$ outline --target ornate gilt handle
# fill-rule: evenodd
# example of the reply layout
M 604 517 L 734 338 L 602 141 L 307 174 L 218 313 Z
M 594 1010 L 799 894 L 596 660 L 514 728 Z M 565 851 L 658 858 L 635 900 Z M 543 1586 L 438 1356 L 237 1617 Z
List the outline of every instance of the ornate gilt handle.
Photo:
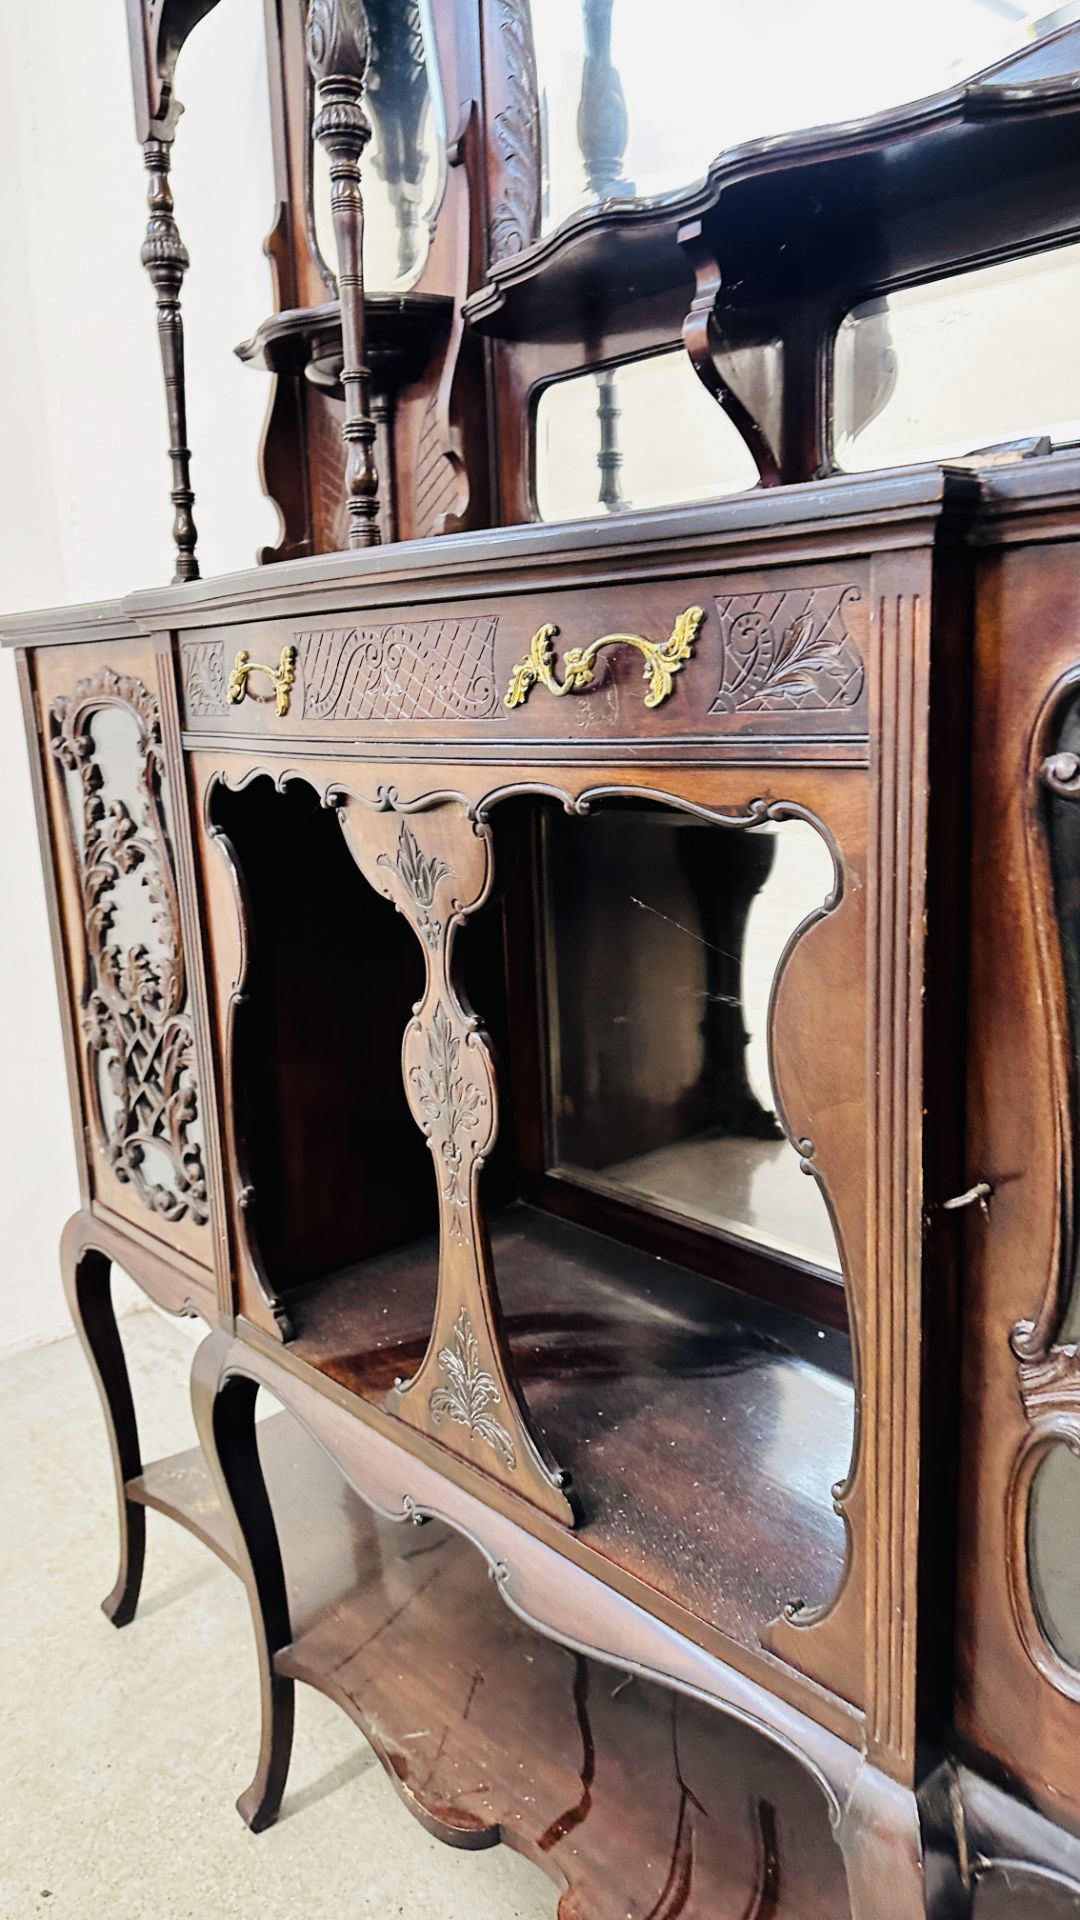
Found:
M 253 673 L 265 673 L 272 683 L 276 698 L 276 710 L 279 717 L 284 717 L 289 713 L 291 690 L 295 682 L 297 650 L 292 644 L 282 648 L 277 669 L 251 660 L 247 650 L 242 649 L 237 652 L 228 683 L 227 698 L 229 703 L 238 704 L 243 700 L 249 676 Z
M 673 677 L 691 657 L 704 615 L 704 609 L 692 606 L 679 615 L 669 638 L 663 643 L 654 643 L 636 634 L 620 633 L 603 636 L 584 648 L 570 648 L 563 657 L 564 677 L 561 683 L 555 678 L 556 657 L 551 638 L 559 631 L 556 625 L 543 625 L 533 636 L 528 657 L 514 667 L 503 705 L 511 709 L 524 703 L 533 685 L 540 683 L 556 697 L 582 690 L 594 679 L 596 658 L 602 648 L 627 643 L 644 655 L 644 676 L 649 688 L 644 700 L 646 708 L 657 708 L 673 691 Z

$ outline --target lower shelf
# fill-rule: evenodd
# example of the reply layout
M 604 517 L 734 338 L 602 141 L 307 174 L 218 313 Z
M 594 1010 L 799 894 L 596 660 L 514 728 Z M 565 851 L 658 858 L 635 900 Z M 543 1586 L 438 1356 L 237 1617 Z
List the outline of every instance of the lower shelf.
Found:
M 278 1669 L 325 1692 L 355 1720 L 411 1810 L 439 1839 L 473 1849 L 503 1841 L 533 1860 L 565 1891 L 559 1920 L 713 1920 L 717 1913 L 840 1920 L 849 1910 L 823 1800 L 801 1769 L 776 1749 L 713 1710 L 570 1653 L 525 1627 L 501 1601 L 478 1552 L 433 1522 L 417 1530 L 375 1520 L 320 1449 L 287 1414 L 259 1424 L 259 1446 L 281 1539 L 295 1638 L 278 1657 Z M 183 1523 L 229 1560 L 224 1522 L 198 1450 L 152 1466 L 128 1491 Z
M 849 1468 L 854 1426 L 848 1343 L 840 1336 L 533 1207 L 515 1206 L 492 1218 L 491 1241 L 506 1329 L 525 1398 L 559 1465 L 570 1470 L 583 1511 L 582 1536 L 613 1561 L 749 1649 L 789 1601 L 823 1604 L 840 1585 L 845 1557 L 845 1527 L 833 1508 L 832 1489 Z M 365 1397 L 378 1398 L 420 1364 L 430 1323 L 435 1244 L 424 1240 L 332 1277 L 289 1302 L 297 1330 L 293 1349 L 312 1365 Z

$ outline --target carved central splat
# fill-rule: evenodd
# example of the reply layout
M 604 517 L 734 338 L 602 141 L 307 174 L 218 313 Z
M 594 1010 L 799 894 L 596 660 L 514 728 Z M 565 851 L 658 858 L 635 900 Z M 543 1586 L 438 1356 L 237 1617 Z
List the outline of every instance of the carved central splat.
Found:
M 388 1402 L 397 1415 L 567 1524 L 575 1521 L 562 1476 L 545 1452 L 515 1382 L 501 1322 L 487 1230 L 478 1195 L 479 1175 L 498 1131 L 497 1090 L 492 1051 L 476 1017 L 463 1002 L 453 961 L 456 929 L 487 899 L 492 877 L 491 834 L 455 799 L 407 816 L 345 797 L 339 812 L 352 855 L 370 883 L 406 916 L 426 954 L 427 985 L 403 1040 L 403 1074 L 411 1111 L 428 1142 L 436 1168 L 440 1221 L 439 1281 L 434 1323 L 425 1358 L 413 1380 L 397 1385 Z

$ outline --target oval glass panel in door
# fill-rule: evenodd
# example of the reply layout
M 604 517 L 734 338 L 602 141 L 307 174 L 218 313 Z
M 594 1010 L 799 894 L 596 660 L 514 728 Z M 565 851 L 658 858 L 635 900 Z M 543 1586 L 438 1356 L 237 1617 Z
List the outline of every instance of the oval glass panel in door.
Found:
M 373 132 L 361 162 L 364 205 L 364 279 L 370 293 L 403 293 L 414 286 L 423 272 L 445 182 L 446 152 L 445 120 L 427 0 L 364 0 L 371 33 L 371 53 L 363 102 Z M 311 141 L 311 197 L 315 241 L 324 266 L 336 275 L 337 255 L 331 210 L 329 160 L 322 146 Z
M 1080 1684 L 1080 1556 L 1076 1547 L 1080 1539 L 1080 1458 L 1065 1443 L 1054 1444 L 1038 1466 L 1032 1485 L 1028 1529 L 1028 1561 L 1032 1593 L 1040 1626 L 1060 1658 L 1077 1672 Z

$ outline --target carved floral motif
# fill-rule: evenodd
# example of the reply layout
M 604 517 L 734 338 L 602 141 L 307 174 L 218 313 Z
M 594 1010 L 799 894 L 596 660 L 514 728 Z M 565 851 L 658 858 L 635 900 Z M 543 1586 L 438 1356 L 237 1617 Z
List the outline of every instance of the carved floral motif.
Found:
M 203 717 L 223 712 L 227 704 L 227 697 L 224 648 L 222 642 L 187 642 L 183 649 L 183 668 L 185 711 L 188 717 Z
M 714 714 L 741 712 L 829 711 L 854 707 L 862 693 L 866 677 L 863 659 L 847 628 L 847 610 L 862 599 L 861 589 L 851 583 L 800 589 L 718 596 L 715 602 L 721 625 L 722 682 L 709 711 Z
M 473 1436 L 492 1447 L 510 1472 L 515 1467 L 515 1449 L 509 1432 L 487 1409 L 502 1402 L 502 1394 L 492 1374 L 480 1366 L 477 1342 L 468 1310 L 462 1305 L 455 1321 L 449 1344 L 440 1349 L 437 1357 L 440 1370 L 446 1377 L 446 1384 L 435 1387 L 429 1398 L 429 1409 L 436 1426 L 445 1417 L 462 1426 Z
M 482 1080 L 470 1078 L 462 1054 L 462 1037 L 440 1001 L 426 1030 L 428 1064 L 413 1066 L 410 1076 L 426 1129 L 443 1164 L 442 1195 L 453 1210 L 450 1223 L 457 1238 L 466 1238 L 469 1200 L 467 1157 L 473 1135 L 486 1125 L 488 1105 L 486 1088 Z
M 441 879 L 452 877 L 452 869 L 435 856 L 426 857 L 406 822 L 402 820 L 396 857 L 392 859 L 386 854 L 379 855 L 377 864 L 395 873 L 413 904 L 417 917 L 418 930 L 428 947 L 433 950 L 437 948 L 442 931 L 442 922 L 433 911 L 435 891 Z
M 106 1160 L 120 1181 L 131 1185 L 148 1208 L 170 1220 L 208 1218 L 207 1184 L 198 1130 L 199 1108 L 193 1029 L 189 1015 L 175 880 L 162 803 L 164 778 L 160 717 L 156 699 L 139 680 L 104 669 L 54 701 L 50 713 L 50 744 L 59 763 L 78 783 L 81 795 L 81 832 L 74 835 L 85 930 L 87 978 L 81 1021 L 95 1128 Z M 109 796 L 107 773 L 97 755 L 91 722 L 107 706 L 128 712 L 138 730 L 137 794 Z M 111 936 L 123 911 L 122 882 L 133 875 L 150 903 L 154 943 L 134 939 L 127 947 Z M 150 1176 L 155 1161 L 169 1166 L 169 1178 L 156 1180 Z M 107 1081 L 110 1097 L 107 1112 L 103 1081 Z

